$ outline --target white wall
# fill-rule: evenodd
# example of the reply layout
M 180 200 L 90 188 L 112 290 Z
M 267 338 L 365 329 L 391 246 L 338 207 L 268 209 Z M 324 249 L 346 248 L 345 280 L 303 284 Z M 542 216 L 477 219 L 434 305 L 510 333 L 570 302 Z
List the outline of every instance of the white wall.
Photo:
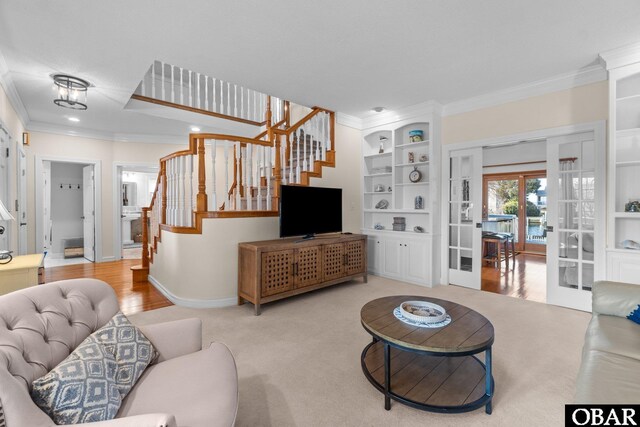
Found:
M 51 210 L 52 232 L 52 253 L 63 253 L 63 248 L 61 242 L 64 239 L 77 238 L 83 238 L 83 223 L 81 217 L 83 213 L 83 203 L 82 170 L 85 165 L 69 163 L 51 162 Z M 68 188 L 68 184 L 72 184 L 72 188 Z
M 522 142 L 518 144 L 493 148 L 483 148 L 483 174 L 523 172 L 542 170 L 546 170 L 546 140 L 531 142 Z M 505 166 L 495 166 L 512 163 L 528 163 L 519 165 Z
M 155 183 L 157 178 L 157 174 L 149 173 L 124 171 L 122 175 L 122 183 L 135 183 L 136 187 L 136 201 L 129 199 L 129 207 L 137 207 L 139 211 L 143 207 L 149 206 L 151 198 L 149 192 L 154 190 L 149 188 L 149 181 L 153 180 L 155 189 Z

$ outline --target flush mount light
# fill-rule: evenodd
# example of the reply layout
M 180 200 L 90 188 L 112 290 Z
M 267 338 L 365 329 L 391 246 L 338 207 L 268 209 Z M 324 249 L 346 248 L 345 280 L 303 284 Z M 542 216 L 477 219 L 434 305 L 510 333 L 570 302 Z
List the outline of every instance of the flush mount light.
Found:
M 371 111 L 377 112 L 375 113 L 379 113 L 385 110 L 385 108 L 383 107 L 375 107 L 371 109 L 373 110 Z
M 199 132 L 202 130 L 198 127 L 192 126 L 191 129 L 192 132 Z
M 75 117 L 68 117 L 68 120 L 72 122 L 79 122 L 80 120 L 79 118 Z
M 60 74 L 55 74 L 52 77 L 57 89 L 57 98 L 53 101 L 56 105 L 67 108 L 79 110 L 87 110 L 87 90 L 90 85 L 90 83 L 82 79 L 68 75 Z

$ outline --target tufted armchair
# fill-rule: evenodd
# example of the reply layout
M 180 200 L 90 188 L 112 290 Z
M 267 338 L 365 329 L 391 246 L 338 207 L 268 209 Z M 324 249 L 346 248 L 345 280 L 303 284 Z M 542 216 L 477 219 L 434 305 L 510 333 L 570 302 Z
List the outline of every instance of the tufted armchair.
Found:
M 4 412 L 6 427 L 50 427 L 56 424 L 35 405 L 29 396 L 29 388 L 34 380 L 46 374 L 70 354 L 85 338 L 108 322 L 120 310 L 113 289 L 102 281 L 91 279 L 77 279 L 51 283 L 14 292 L 0 297 L 0 421 Z M 230 426 L 234 425 L 238 402 L 237 373 L 234 359 L 227 347 L 219 343 L 214 343 L 202 350 L 200 319 L 185 319 L 140 328 L 160 354 L 157 362 L 149 366 L 123 402 L 116 419 L 81 425 L 90 427 Z

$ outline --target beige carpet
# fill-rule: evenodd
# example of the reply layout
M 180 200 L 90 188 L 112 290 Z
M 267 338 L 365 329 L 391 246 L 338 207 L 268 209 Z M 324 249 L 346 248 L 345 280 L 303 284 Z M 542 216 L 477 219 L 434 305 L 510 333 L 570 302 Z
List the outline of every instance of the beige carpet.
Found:
M 559 426 L 564 424 L 564 404 L 572 401 L 584 335 L 590 314 L 505 296 L 450 286 L 431 289 L 371 276 L 368 284 L 353 282 L 263 306 L 262 316 L 253 316 L 253 305 L 204 310 L 170 307 L 131 316 L 137 325 L 197 316 L 203 319 L 205 342 L 220 341 L 228 345 L 236 357 L 239 375 L 240 401 L 237 426 L 459 426 Z M 371 337 L 360 326 L 359 309 L 369 300 L 395 294 L 433 296 L 458 302 L 482 313 L 493 323 L 496 335 L 493 354 L 496 386 L 493 414 L 489 416 L 481 409 L 465 414 L 437 414 L 416 410 L 393 401 L 390 412 L 383 409 L 383 396 L 368 383 L 360 369 L 360 353 Z

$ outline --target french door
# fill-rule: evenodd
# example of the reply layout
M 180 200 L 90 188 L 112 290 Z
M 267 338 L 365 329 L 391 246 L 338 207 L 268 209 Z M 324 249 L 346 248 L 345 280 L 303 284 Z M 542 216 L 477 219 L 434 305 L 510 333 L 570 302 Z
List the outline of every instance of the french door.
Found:
M 605 239 L 604 234 L 605 195 L 604 188 L 605 151 L 604 144 L 596 145 L 593 131 L 578 134 L 549 138 L 547 142 L 547 175 L 549 184 L 547 190 L 547 302 L 553 304 L 586 311 L 591 311 L 591 290 L 594 281 L 603 277 Z
M 448 213 L 448 235 L 446 239 L 447 243 L 449 264 L 448 269 L 449 283 L 480 290 L 481 280 L 482 198 L 482 147 L 473 149 L 457 150 L 449 152 Z

